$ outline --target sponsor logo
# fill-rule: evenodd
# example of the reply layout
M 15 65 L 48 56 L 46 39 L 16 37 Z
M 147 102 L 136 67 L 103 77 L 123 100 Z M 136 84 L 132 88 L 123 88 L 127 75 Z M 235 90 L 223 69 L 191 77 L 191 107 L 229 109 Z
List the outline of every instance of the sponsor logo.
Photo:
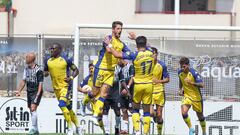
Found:
M 1 117 L 0 118 L 1 123 L 0 124 L 0 128 L 1 132 L 11 132 L 28 131 L 29 129 L 29 122 L 30 114 L 27 107 L 27 103 L 26 100 L 19 98 L 14 98 L 6 101 L 6 102 L 1 105 L 0 110 Z
M 202 67 L 201 69 L 201 73 L 200 73 L 202 77 L 212 77 L 217 79 L 217 81 L 221 82 L 222 80 L 222 78 L 239 78 L 240 76 L 240 68 L 237 63 L 238 62 L 233 62 L 237 60 L 227 60 L 231 63 L 226 62 L 225 60 L 220 58 L 218 59 L 213 59 L 207 55 L 203 56 L 201 56 L 197 58 L 193 59 L 191 59 L 192 64 L 193 62 L 193 67 Z

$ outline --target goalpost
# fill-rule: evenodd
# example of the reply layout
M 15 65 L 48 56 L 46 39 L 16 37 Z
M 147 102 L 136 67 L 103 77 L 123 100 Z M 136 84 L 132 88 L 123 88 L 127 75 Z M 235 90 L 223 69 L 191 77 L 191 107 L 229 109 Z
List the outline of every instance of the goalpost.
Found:
M 124 25 L 123 27 L 124 31 L 125 29 L 144 30 L 163 31 L 173 31 L 177 32 L 182 31 L 196 31 L 223 32 L 230 32 L 230 36 L 229 36 L 231 40 L 235 41 L 237 36 L 236 36 L 235 32 L 239 32 L 240 31 L 240 27 L 224 26 L 184 26 L 166 25 Z M 80 44 L 80 33 L 82 29 L 111 29 L 111 25 L 109 24 L 76 24 L 75 28 L 74 51 L 74 63 L 79 69 Z M 73 108 L 74 112 L 77 112 L 77 97 L 78 93 L 77 88 L 79 83 L 77 78 L 76 77 L 73 81 Z M 166 55 L 168 58 L 168 55 L 162 54 L 165 59 Z M 204 67 L 203 69 L 202 67 L 201 70 L 205 71 Z M 176 39 L 178 39 L 178 37 L 176 37 L 172 36 Z M 211 71 L 208 72 L 211 74 Z M 214 79 L 214 75 L 212 78 Z

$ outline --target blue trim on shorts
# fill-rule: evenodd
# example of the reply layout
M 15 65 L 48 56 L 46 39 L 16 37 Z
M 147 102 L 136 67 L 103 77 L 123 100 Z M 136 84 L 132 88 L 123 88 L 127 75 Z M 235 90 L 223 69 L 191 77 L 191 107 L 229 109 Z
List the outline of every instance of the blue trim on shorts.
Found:
M 63 100 L 59 100 L 59 102 L 58 106 L 61 107 L 66 107 L 66 102 Z
M 145 117 L 150 116 L 150 112 L 144 112 L 143 116 Z
M 98 100 L 103 102 L 104 103 L 106 99 L 101 97 L 99 97 Z
M 139 109 L 135 109 L 131 112 L 134 113 L 139 113 Z

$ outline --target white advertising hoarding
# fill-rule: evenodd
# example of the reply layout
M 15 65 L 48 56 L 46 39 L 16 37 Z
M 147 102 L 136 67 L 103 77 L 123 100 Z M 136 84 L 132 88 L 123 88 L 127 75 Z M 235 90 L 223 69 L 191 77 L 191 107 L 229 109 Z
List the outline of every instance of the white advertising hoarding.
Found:
M 206 118 L 207 126 L 207 135 L 240 135 L 240 119 L 239 115 L 240 109 L 240 102 L 204 102 L 204 114 Z M 5 133 L 27 133 L 31 127 L 31 120 L 30 113 L 27 107 L 26 99 L 18 98 L 0 98 L 0 132 Z M 63 118 L 61 110 L 59 109 L 57 100 L 53 98 L 43 98 L 39 106 L 38 111 L 38 120 L 40 133 L 65 133 L 67 130 L 67 125 Z M 183 120 L 181 114 L 181 102 L 175 101 L 168 101 L 165 106 L 164 113 L 164 134 L 188 135 L 188 129 Z M 84 127 L 84 132 L 90 134 L 98 133 L 99 134 L 103 133 L 101 129 L 97 126 L 92 123 L 90 114 L 92 113 L 88 110 L 87 112 L 87 116 L 84 117 L 80 116 L 79 117 L 80 124 Z M 202 134 L 200 125 L 195 112 L 191 110 L 189 111 L 189 115 L 191 118 L 192 124 L 196 130 L 196 135 L 200 135 Z M 114 133 L 115 117 L 113 111 L 110 111 L 109 117 L 111 128 L 111 132 Z M 152 121 L 150 133 L 152 134 L 157 134 L 156 125 Z M 130 134 L 133 132 L 131 118 L 130 119 L 129 128 Z

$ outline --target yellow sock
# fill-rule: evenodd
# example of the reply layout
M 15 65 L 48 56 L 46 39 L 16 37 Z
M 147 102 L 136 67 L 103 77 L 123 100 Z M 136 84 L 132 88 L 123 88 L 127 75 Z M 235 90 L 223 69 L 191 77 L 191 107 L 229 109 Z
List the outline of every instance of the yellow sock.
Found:
M 157 124 L 158 135 L 159 133 L 161 135 L 162 133 L 162 131 L 163 123 L 159 124 Z
M 71 121 L 75 124 L 76 127 L 79 127 L 79 122 L 77 117 L 73 110 L 70 110 L 69 112 L 71 117 Z
M 134 110 L 132 116 L 133 126 L 135 131 L 140 131 L 140 116 L 139 111 Z
M 104 127 L 103 122 L 104 121 L 100 120 L 97 122 L 99 123 L 99 127 L 104 131 Z
M 144 118 L 143 116 L 144 126 L 144 134 L 148 134 L 149 132 L 151 121 L 150 113 L 148 112 L 144 112 Z
M 83 102 L 84 105 L 87 105 L 89 103 L 90 99 L 89 95 L 87 93 L 84 97 Z
M 200 119 L 200 123 L 203 133 L 206 133 L 206 121 L 204 120 L 201 121 Z
M 67 107 L 60 107 L 63 113 L 63 114 L 68 126 L 68 128 L 72 128 L 72 123 L 70 113 Z
M 94 116 L 99 116 L 102 112 L 103 107 L 104 105 L 105 99 L 101 97 L 96 101 L 95 105 Z
M 184 115 L 183 114 L 183 118 L 185 122 L 189 128 L 192 128 L 192 126 L 190 118 L 188 115 L 188 114 Z

